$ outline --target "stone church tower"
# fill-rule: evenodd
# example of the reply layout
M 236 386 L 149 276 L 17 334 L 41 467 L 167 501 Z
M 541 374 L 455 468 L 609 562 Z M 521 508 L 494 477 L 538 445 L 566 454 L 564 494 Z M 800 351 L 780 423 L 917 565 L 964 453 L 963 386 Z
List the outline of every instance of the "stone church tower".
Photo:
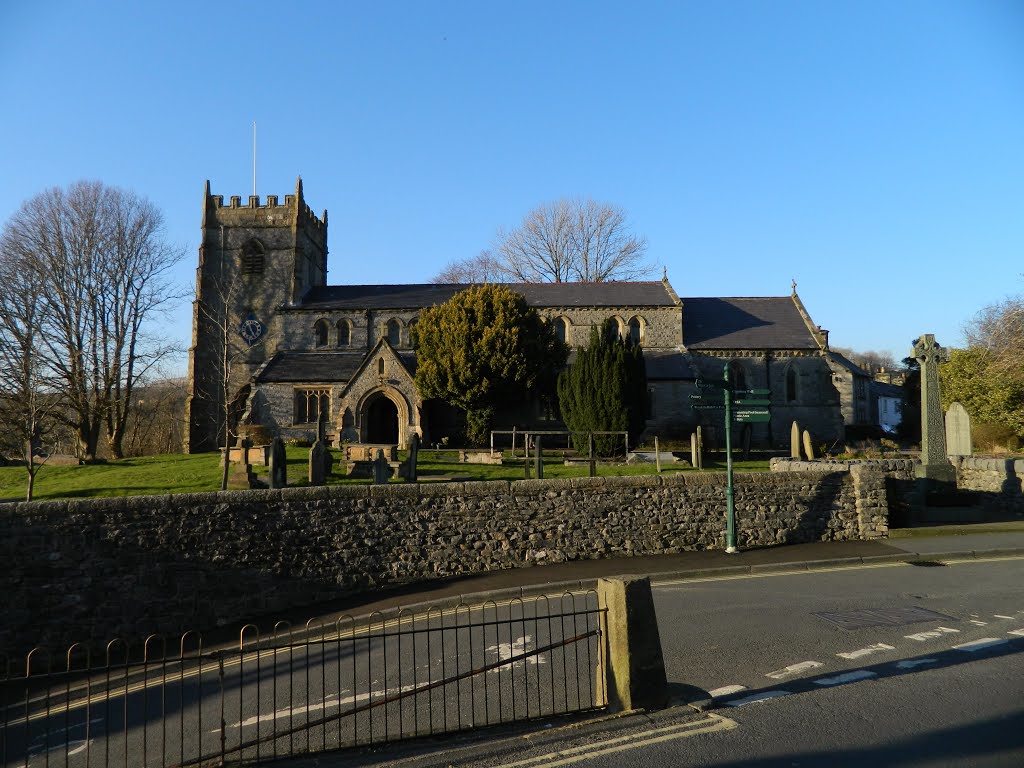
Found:
M 185 451 L 191 453 L 216 449 L 223 440 L 225 416 L 234 424 L 246 406 L 252 374 L 282 347 L 284 330 L 279 319 L 279 308 L 298 306 L 309 289 L 327 285 L 327 211 L 319 219 L 304 201 L 301 177 L 293 195 L 286 195 L 282 204 L 276 195 L 268 195 L 264 204 L 253 194 L 243 206 L 240 196 L 233 196 L 225 207 L 222 196 L 210 194 L 209 180 L 205 184 L 201 241 L 193 307 L 193 334 L 189 357 L 189 394 L 186 407 L 187 425 Z M 226 412 L 225 399 L 231 404 Z

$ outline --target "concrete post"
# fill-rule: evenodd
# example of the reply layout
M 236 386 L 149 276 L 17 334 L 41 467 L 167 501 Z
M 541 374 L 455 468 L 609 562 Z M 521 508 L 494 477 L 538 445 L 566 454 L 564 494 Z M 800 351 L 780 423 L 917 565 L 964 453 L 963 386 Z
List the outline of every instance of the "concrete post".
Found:
M 614 579 L 599 579 L 597 589 L 599 605 L 607 609 L 605 641 L 605 676 L 609 710 L 613 712 L 641 709 L 663 709 L 668 703 L 667 682 L 649 577 L 627 577 Z

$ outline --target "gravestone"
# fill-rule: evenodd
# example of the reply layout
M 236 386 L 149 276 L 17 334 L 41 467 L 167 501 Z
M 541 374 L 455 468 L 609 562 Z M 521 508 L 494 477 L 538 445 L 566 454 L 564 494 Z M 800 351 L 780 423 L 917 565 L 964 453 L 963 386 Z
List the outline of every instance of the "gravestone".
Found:
M 814 450 L 810 432 L 807 430 L 803 430 L 803 448 L 806 459 L 809 461 L 815 460 Z
M 791 438 L 790 455 L 791 459 L 799 460 L 802 458 L 801 451 L 801 430 L 798 421 L 792 421 L 790 440 Z
M 955 491 L 956 469 L 948 462 L 945 441 L 945 430 L 940 402 L 939 363 L 949 359 L 949 351 L 936 343 L 934 335 L 926 334 L 918 338 L 913 345 L 911 356 L 920 363 L 921 381 L 921 427 L 922 431 L 921 454 L 921 464 L 915 467 L 915 475 L 923 484 L 922 490 L 927 493 Z
M 391 474 L 391 469 L 390 464 L 384 453 L 383 449 L 378 449 L 377 456 L 373 463 L 373 480 L 374 484 L 387 484 Z
M 539 479 L 543 479 L 543 472 L 542 439 L 540 435 L 535 437 L 534 444 L 534 458 L 536 478 Z
M 325 471 L 326 457 L 326 448 L 324 442 L 317 440 L 313 444 L 310 450 L 308 466 L 308 480 L 310 485 L 318 486 L 325 484 L 326 475 Z
M 945 428 L 946 448 L 948 456 L 972 456 L 972 444 L 971 421 L 968 413 L 961 403 L 953 401 L 946 413 L 945 420 Z
M 417 482 L 417 468 L 419 439 L 418 434 L 413 433 L 410 439 L 408 460 L 407 458 L 408 465 L 406 473 L 406 482 Z
M 286 455 L 284 441 L 279 437 L 275 437 L 271 444 L 270 457 L 270 488 L 274 489 L 287 487 Z

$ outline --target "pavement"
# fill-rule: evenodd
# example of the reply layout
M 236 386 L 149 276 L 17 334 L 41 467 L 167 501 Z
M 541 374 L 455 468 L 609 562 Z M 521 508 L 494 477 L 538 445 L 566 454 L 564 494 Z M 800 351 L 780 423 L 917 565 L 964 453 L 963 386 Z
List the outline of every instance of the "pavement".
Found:
M 332 608 L 355 615 L 379 611 L 386 614 L 400 607 L 468 603 L 592 587 L 598 578 L 625 575 L 648 575 L 653 581 L 816 570 L 893 562 L 935 562 L 1024 556 L 1024 519 L 999 522 L 932 526 L 893 530 L 889 538 L 869 541 L 819 542 L 752 549 L 729 555 L 722 551 L 683 552 L 669 555 L 615 558 L 518 568 L 413 585 L 383 593 L 360 596 Z M 658 712 L 637 711 L 613 715 L 581 716 L 545 726 L 528 723 L 390 744 L 386 749 L 359 749 L 282 759 L 271 764 L 277 768 L 324 768 L 365 766 L 415 768 L 485 764 L 499 755 L 522 754 L 523 750 L 550 744 L 553 750 L 566 739 L 593 734 L 608 734 L 668 722 L 705 718 L 711 702 L 705 692 L 677 685 L 668 709 Z
M 547 594 L 593 587 L 599 578 L 642 575 L 661 580 L 756 574 L 769 572 L 811 570 L 885 562 L 933 560 L 957 560 L 1024 555 L 1024 519 L 1003 522 L 929 526 L 893 530 L 889 538 L 866 541 L 838 541 L 783 545 L 745 550 L 731 555 L 719 550 L 682 552 L 673 554 L 611 558 L 537 565 L 417 583 L 360 595 L 306 609 L 304 616 L 286 617 L 304 621 L 312 610 L 325 623 L 342 614 L 366 615 L 376 611 L 388 613 L 400 607 L 435 605 L 442 607 L 491 599 L 509 599 L 518 595 Z

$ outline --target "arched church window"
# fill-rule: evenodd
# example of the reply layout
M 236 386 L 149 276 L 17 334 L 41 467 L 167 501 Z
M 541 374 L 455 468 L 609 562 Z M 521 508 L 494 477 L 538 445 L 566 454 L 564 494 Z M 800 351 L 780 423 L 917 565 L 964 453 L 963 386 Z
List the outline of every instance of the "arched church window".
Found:
M 795 402 L 798 398 L 797 384 L 798 380 L 796 369 L 792 365 L 787 368 L 785 381 L 786 391 L 786 398 L 787 402 Z
M 630 319 L 628 326 L 629 330 L 629 338 L 633 345 L 638 346 L 641 344 L 643 333 L 643 324 L 640 318 L 635 316 Z
M 554 320 L 553 325 L 555 335 L 558 340 L 563 343 L 568 343 L 568 323 L 566 319 L 559 317 Z
M 742 364 L 736 360 L 729 363 L 730 379 L 733 385 L 734 390 L 748 390 L 746 372 Z
M 608 338 L 612 341 L 619 341 L 622 337 L 623 322 L 618 316 L 613 316 L 606 322 L 605 329 Z
M 338 321 L 336 326 L 337 334 L 337 344 L 339 347 L 344 346 L 349 346 L 351 343 L 351 325 L 349 321 L 344 319 Z
M 264 260 L 265 250 L 262 244 L 259 240 L 253 239 L 245 243 L 241 252 L 241 272 L 245 275 L 262 275 L 264 271 Z
M 393 318 L 387 322 L 387 338 L 390 345 L 394 347 L 400 346 L 401 340 L 401 325 L 399 321 Z
M 383 376 L 385 372 L 385 365 L 384 358 L 380 357 L 378 361 L 378 375 Z
M 328 341 L 328 324 L 326 320 L 320 319 L 314 325 L 314 343 L 316 347 L 323 347 L 327 345 Z

